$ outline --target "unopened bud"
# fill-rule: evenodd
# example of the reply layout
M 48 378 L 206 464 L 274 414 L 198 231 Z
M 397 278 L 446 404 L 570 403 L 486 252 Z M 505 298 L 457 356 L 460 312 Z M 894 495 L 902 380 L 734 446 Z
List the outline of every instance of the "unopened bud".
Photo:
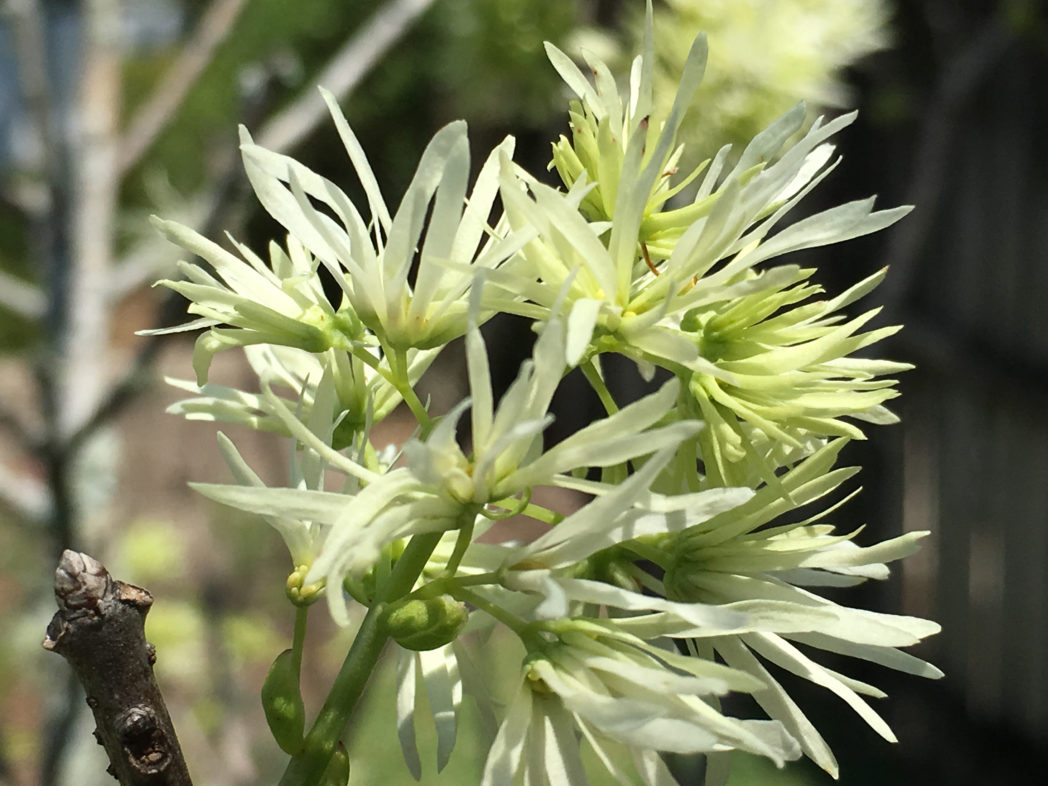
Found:
M 447 644 L 455 639 L 467 622 L 468 612 L 466 606 L 446 595 L 440 597 L 421 600 L 412 600 L 396 608 L 388 616 L 386 622 L 388 633 L 398 644 L 407 649 L 417 651 L 432 650 Z

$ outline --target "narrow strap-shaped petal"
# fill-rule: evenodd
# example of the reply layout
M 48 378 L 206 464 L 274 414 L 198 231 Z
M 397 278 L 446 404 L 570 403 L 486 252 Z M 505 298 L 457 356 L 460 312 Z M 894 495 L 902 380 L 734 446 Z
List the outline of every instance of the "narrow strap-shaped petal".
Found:
M 795 647 L 775 634 L 754 633 L 745 635 L 743 640 L 750 648 L 770 661 L 792 673 L 805 678 L 829 690 L 847 703 L 872 729 L 889 742 L 898 741 L 887 723 L 853 690 L 835 678 L 826 670 L 808 658 Z
M 437 649 L 418 653 L 418 662 L 437 734 L 437 771 L 442 771 L 446 765 L 455 746 L 458 717 L 462 699 L 462 684 L 459 677 L 457 660 L 451 644 Z
M 406 766 L 417 782 L 421 777 L 421 764 L 417 746 L 415 726 L 415 715 L 417 706 L 416 691 L 418 664 L 418 654 L 398 647 L 396 662 L 397 688 L 396 693 L 397 733 Z
M 367 196 L 372 213 L 385 233 L 389 233 L 391 219 L 376 178 L 371 168 L 363 149 L 344 116 L 333 94 L 323 88 L 319 88 L 322 97 L 328 107 L 337 130 Z
M 752 693 L 754 698 L 770 717 L 780 720 L 786 728 L 800 743 L 805 754 L 834 778 L 838 778 L 839 770 L 838 763 L 826 741 L 796 703 L 745 645 L 734 637 L 713 640 L 712 644 L 729 665 L 749 673 L 763 682 L 765 687 Z
M 480 786 L 503 786 L 514 782 L 514 777 L 524 754 L 529 724 L 532 712 L 532 690 L 521 681 L 494 742 L 489 750 L 481 780 Z

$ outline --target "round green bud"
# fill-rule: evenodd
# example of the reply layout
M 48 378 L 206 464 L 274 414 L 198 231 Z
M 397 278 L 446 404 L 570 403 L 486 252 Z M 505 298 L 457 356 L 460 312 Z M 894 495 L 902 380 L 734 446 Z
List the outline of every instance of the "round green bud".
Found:
M 454 640 L 466 624 L 469 612 L 464 604 L 456 601 L 448 595 L 422 600 L 410 600 L 389 613 L 386 620 L 387 631 L 392 638 L 403 647 L 410 650 L 421 651 L 436 649 Z

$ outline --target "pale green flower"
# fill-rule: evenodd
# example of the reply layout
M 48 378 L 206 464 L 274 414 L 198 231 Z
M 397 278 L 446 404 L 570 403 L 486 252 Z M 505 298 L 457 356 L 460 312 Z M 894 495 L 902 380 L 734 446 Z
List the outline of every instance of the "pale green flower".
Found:
M 526 507 L 533 486 L 574 484 L 567 472 L 579 468 L 615 465 L 660 451 L 667 454 L 699 428 L 693 421 L 656 426 L 678 399 L 675 379 L 661 390 L 581 430 L 544 452 L 540 435 L 550 421 L 547 410 L 564 366 L 563 327 L 554 319 L 537 340 L 533 356 L 495 409 L 483 340 L 475 326 L 466 337 L 471 398 L 461 403 L 428 433 L 409 440 L 403 448 L 404 467 L 371 466 L 363 444 L 357 456 L 350 457 L 331 446 L 335 431 L 332 402 L 312 405 L 308 417 L 326 424 L 324 429 L 313 428 L 263 381 L 263 400 L 266 411 L 324 466 L 348 476 L 343 493 L 324 491 L 320 485 L 284 489 L 198 484 L 193 487 L 208 497 L 248 512 L 311 521 L 327 533 L 305 579 L 307 583 L 325 581 L 330 586 L 359 581 L 386 549 L 399 539 L 422 533 L 464 530 L 468 538 L 474 533 L 478 517 L 502 518 L 508 510 Z M 472 403 L 473 449 L 468 456 L 456 442 L 456 419 Z M 341 621 L 347 620 L 342 599 L 329 594 L 333 614 Z
M 464 564 L 501 573 L 503 585 L 513 591 L 531 594 L 538 601 L 525 613 L 535 620 L 551 620 L 582 615 L 591 607 L 604 607 L 628 616 L 632 625 L 643 626 L 646 638 L 675 634 L 682 625 L 693 636 L 719 636 L 739 634 L 774 626 L 782 630 L 806 630 L 812 619 L 810 615 L 799 622 L 790 617 L 792 609 L 784 604 L 754 602 L 742 597 L 728 603 L 703 603 L 692 600 L 669 599 L 661 582 L 652 582 L 649 574 L 635 563 L 646 560 L 664 563 L 662 548 L 686 531 L 692 531 L 704 523 L 744 514 L 756 492 L 748 488 L 715 488 L 695 493 L 667 496 L 650 492 L 649 487 L 672 457 L 672 448 L 654 453 L 639 470 L 610 490 L 595 482 L 577 481 L 575 487 L 595 495 L 593 500 L 530 543 L 500 551 L 501 564 L 484 563 L 496 554 L 468 552 Z
M 621 175 L 637 166 L 656 175 L 648 186 L 639 236 L 639 241 L 649 247 L 658 244 L 663 228 L 647 225 L 652 216 L 663 210 L 668 202 L 695 178 L 708 162 L 671 186 L 683 148 L 672 149 L 677 131 L 683 119 L 681 106 L 669 108 L 662 123 L 651 117 L 653 96 L 651 91 L 650 50 L 633 62 L 629 96 L 622 96 L 608 66 L 597 58 L 587 57 L 587 64 L 597 80 L 593 86 L 567 56 L 551 44 L 547 44 L 547 53 L 551 62 L 578 97 L 569 107 L 571 140 L 562 135 L 554 145 L 551 165 L 569 189 L 577 184 L 592 186 L 582 198 L 579 209 L 591 221 L 609 221 L 615 216 L 620 193 L 626 193 L 635 186 L 632 181 L 620 182 Z M 705 36 L 700 36 L 694 41 L 673 94 L 680 105 L 686 102 L 702 80 L 707 52 Z
M 559 142 L 556 157 L 571 189 L 565 194 L 527 177 L 503 158 L 502 197 L 511 227 L 538 233 L 510 262 L 487 277 L 501 291 L 485 299 L 491 307 L 541 320 L 548 318 L 555 306 L 567 314 L 568 362 L 574 366 L 596 353 L 613 351 L 684 374 L 695 372 L 730 381 L 730 375 L 716 367 L 680 329 L 683 315 L 795 280 L 796 268 L 774 268 L 754 276 L 754 269 L 785 253 L 839 242 L 883 229 L 902 217 L 909 208 L 874 212 L 872 199 L 849 203 L 809 217 L 773 234 L 774 227 L 832 170 L 832 147 L 824 141 L 854 119 L 854 114 L 814 125 L 800 140 L 771 162 L 804 121 L 804 107 L 795 108 L 753 139 L 733 168 L 727 167 L 727 149 L 695 172 L 697 189 L 689 204 L 671 208 L 665 202 L 682 184 L 671 185 L 675 138 L 691 93 L 701 79 L 705 45 L 701 38 L 693 45 L 672 111 L 662 124 L 651 118 L 651 39 L 647 37 L 645 55 L 634 65 L 629 95 L 619 96 L 605 66 L 595 65 L 597 89 L 561 54 L 551 48 L 551 58 L 583 103 L 575 113 L 576 147 Z
M 485 786 L 510 783 L 523 771 L 526 783 L 583 784 L 587 782 L 578 746 L 581 737 L 587 741 L 603 767 L 621 783 L 634 783 L 634 776 L 618 767 L 615 749 L 624 747 L 633 757 L 637 770 L 648 782 L 674 783 L 655 751 L 691 753 L 738 749 L 769 757 L 779 765 L 800 755 L 799 746 L 778 722 L 743 720 L 726 717 L 712 706 L 711 699 L 731 691 L 751 692 L 762 689 L 763 683 L 741 672 L 707 660 L 684 656 L 656 646 L 616 628 L 613 620 L 564 620 L 544 628 L 545 638 L 537 637 L 529 647 L 523 678 L 489 753 L 481 783 Z
M 882 403 L 897 396 L 894 380 L 879 377 L 911 369 L 911 364 L 851 357 L 854 353 L 900 330 L 896 325 L 861 333 L 863 326 L 881 311 L 876 308 L 846 322 L 839 311 L 870 292 L 884 278 L 884 269 L 830 300 L 812 300 L 823 288 L 808 282 L 812 269 L 778 268 L 794 276 L 729 301 L 695 309 L 682 318 L 681 329 L 693 335 L 701 354 L 715 364 L 721 375 L 695 373 L 689 384 L 694 416 L 703 418 L 707 427 L 698 437 L 708 483 L 719 485 L 750 485 L 756 468 L 772 484 L 775 469 L 815 450 L 826 437 L 841 436 L 864 439 L 862 429 L 843 417 L 879 424 L 895 423 L 897 419 Z M 750 280 L 756 283 L 760 278 L 752 273 Z
M 577 576 L 577 567 L 598 552 L 635 539 L 672 533 L 737 507 L 751 498 L 755 492 L 748 488 L 717 488 L 691 494 L 668 496 L 652 493 L 650 488 L 674 455 L 676 449 L 671 446 L 657 451 L 626 479 L 612 485 L 577 479 L 563 481 L 564 485 L 594 496 L 593 500 L 532 541 L 504 553 L 501 566 L 506 569 L 533 571 L 566 571 Z M 556 616 L 566 616 L 566 610 L 561 610 Z
M 251 509 L 244 501 L 257 494 L 268 496 L 271 491 L 253 471 L 229 439 L 219 431 L 218 437 L 220 450 L 238 485 L 232 486 L 194 485 L 197 490 L 213 499 L 258 514 L 279 532 L 288 548 L 294 569 L 287 583 L 288 594 L 296 602 L 313 600 L 324 587 L 323 581 L 305 581 L 306 574 L 315 561 L 329 532 L 326 522 L 315 517 L 307 510 L 292 510 L 278 506 Z M 307 387 L 304 381 L 302 399 L 297 408 L 302 413 L 304 400 L 309 397 L 309 410 L 298 424 L 301 430 L 309 434 L 314 444 L 328 445 L 335 441 L 339 423 L 336 390 L 329 370 Z M 289 487 L 303 491 L 322 492 L 326 484 L 326 461 L 311 446 L 302 443 L 300 449 L 291 452 Z M 274 408 L 272 391 L 267 389 L 268 400 L 260 396 L 259 409 L 279 424 L 281 414 L 286 422 L 288 410 L 283 402 Z M 302 360 L 302 355 L 294 356 L 293 351 L 285 350 L 279 354 L 290 360 Z M 267 355 L 255 352 L 256 361 L 266 360 Z M 267 359 L 274 359 L 276 354 L 272 352 Z M 217 414 L 224 414 L 222 407 Z
M 440 347 L 466 332 L 468 320 L 468 294 L 477 271 L 497 267 L 517 250 L 527 235 L 506 235 L 487 224 L 498 190 L 498 159 L 513 152 L 513 139 L 507 139 L 493 151 L 481 170 L 471 193 L 467 194 L 470 158 L 465 123 L 459 120 L 438 131 L 423 153 L 417 169 L 396 213 L 392 216 L 364 153 L 330 92 L 321 91 L 367 198 L 371 214 L 367 221 L 339 187 L 290 158 L 253 145 L 250 135 L 242 129 L 242 146 L 246 171 L 258 198 L 265 209 L 323 263 L 342 290 L 347 301 L 387 351 Z
M 564 365 L 561 324 L 554 319 L 536 342 L 532 361 L 526 363 L 498 405 L 494 407 L 486 353 L 478 328 L 473 327 L 467 335 L 467 355 L 471 396 L 443 418 L 429 434 L 411 439 L 403 447 L 404 466 L 390 473 L 408 472 L 411 480 L 398 493 L 404 494 L 404 504 L 392 504 L 373 522 L 348 510 L 338 514 L 330 535 L 310 575 L 313 580 L 325 575 L 329 583 L 337 577 L 359 575 L 383 546 L 408 534 L 465 528 L 467 536 L 479 533 L 477 517 L 503 518 L 506 512 L 525 507 L 535 485 L 573 485 L 567 472 L 582 467 L 602 467 L 620 463 L 661 450 L 669 451 L 698 429 L 695 423 L 675 423 L 653 428 L 674 404 L 677 393 L 675 383 L 581 430 L 547 450 L 543 450 L 542 432 L 551 419 L 547 411 Z M 471 404 L 473 448 L 468 454 L 458 445 L 455 431 L 459 415 Z
M 850 586 L 868 579 L 888 578 L 886 563 L 913 554 L 925 532 L 913 532 L 863 549 L 852 542 L 858 532 L 836 536 L 831 525 L 819 523 L 829 511 L 801 521 L 778 523 L 789 513 L 824 498 L 857 472 L 855 468 L 832 469 L 845 439 L 828 444 L 781 476 L 777 485 L 758 490 L 724 489 L 666 497 L 645 490 L 669 457 L 657 454 L 615 491 L 598 498 L 534 542 L 517 548 L 503 556 L 504 585 L 537 598 L 528 615 L 536 620 L 561 620 L 597 606 L 616 610 L 606 622 L 616 630 L 649 641 L 661 637 L 684 639 L 694 659 L 711 661 L 717 658 L 765 683 L 751 693 L 772 719 L 778 719 L 814 761 L 835 776 L 838 768 L 828 745 L 760 659 L 802 676 L 838 695 L 887 740 L 895 741 L 890 729 L 861 696 L 884 696 L 877 688 L 841 675 L 818 664 L 803 651 L 806 647 L 852 656 L 920 676 L 940 678 L 938 669 L 901 650 L 938 631 L 936 623 L 910 617 L 870 612 L 826 600 L 805 587 Z M 642 559 L 660 568 L 655 574 L 637 564 Z
M 274 243 L 269 244 L 270 260 L 267 264 L 244 245 L 236 243 L 241 259 L 190 229 L 174 222 L 154 218 L 154 224 L 172 241 L 207 261 L 220 278 L 215 278 L 199 265 L 181 262 L 179 266 L 187 281 L 162 280 L 156 283 L 178 292 L 191 301 L 188 311 L 204 318 L 172 329 L 141 331 L 144 336 L 209 327 L 196 341 L 193 362 L 199 385 L 206 383 L 211 359 L 219 351 L 238 346 L 272 344 L 299 348 L 311 352 L 322 352 L 330 348 L 349 349 L 356 342 L 364 340 L 364 328 L 349 307 L 334 309 L 326 297 L 317 271 L 318 263 L 293 236 L 288 236 L 286 252 Z

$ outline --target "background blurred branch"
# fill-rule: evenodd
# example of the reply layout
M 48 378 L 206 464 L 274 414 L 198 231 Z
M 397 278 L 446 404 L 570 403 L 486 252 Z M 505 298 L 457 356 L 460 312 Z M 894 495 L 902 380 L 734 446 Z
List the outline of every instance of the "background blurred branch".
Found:
M 392 0 L 380 9 L 329 61 L 316 81 L 344 98 L 397 41 L 410 29 L 410 25 L 432 4 L 433 0 Z M 249 126 L 262 122 L 258 142 L 274 150 L 285 151 L 302 141 L 326 116 L 326 110 L 311 87 L 289 106 L 266 121 L 260 120 L 269 103 L 268 83 L 265 79 L 254 95 L 247 96 L 243 122 Z M 69 437 L 70 448 L 77 448 L 98 428 L 115 416 L 149 381 L 148 372 L 162 345 L 165 336 L 151 336 L 144 339 L 128 371 L 103 394 L 93 412 L 84 419 Z M 221 233 L 236 190 L 240 186 L 239 157 L 232 156 L 217 168 L 220 173 L 211 186 L 195 198 L 211 207 L 200 212 L 209 218 L 198 230 L 209 238 Z M 166 327 L 176 323 L 183 312 L 181 297 L 167 297 L 155 327 Z M 127 291 L 135 282 L 142 283 L 139 271 L 127 270 L 123 265 L 121 291 Z M 236 17 L 229 8 L 219 17 L 216 3 L 208 12 L 230 26 Z M 172 105 L 169 112 L 175 112 L 178 106 Z M 216 26 L 220 22 L 212 20 L 209 25 Z
M 41 440 L 40 436 L 33 432 L 26 424 L 23 418 L 16 412 L 8 407 L 6 403 L 0 400 L 0 429 L 5 430 L 15 438 L 21 448 L 27 452 L 31 452 L 39 449 Z
M 48 521 L 50 515 L 51 499 L 48 488 L 39 480 L 29 475 L 6 466 L 0 465 L 0 505 L 9 508 L 21 521 L 39 525 Z
M 44 17 L 40 0 L 21 0 L 8 3 L 7 11 L 11 18 L 19 84 L 28 114 L 40 141 L 45 172 L 54 168 L 47 165 L 55 150 L 54 143 L 54 131 L 51 119 L 50 97 L 51 87 L 47 70 L 47 51 L 44 29 Z
M 122 137 L 116 176 L 121 176 L 138 163 L 160 133 L 176 116 L 190 90 L 213 59 L 216 49 L 228 36 L 247 0 L 213 0 L 206 12 L 202 15 L 192 35 L 181 49 L 179 55 L 154 88 L 149 98 L 134 115 Z
M 410 28 L 413 22 L 432 4 L 433 0 L 390 0 L 378 10 L 364 26 L 340 48 L 299 97 L 266 122 L 255 136 L 256 143 L 271 150 L 285 152 L 294 147 L 306 137 L 327 114 L 326 106 L 317 96 L 315 85 L 320 85 L 331 91 L 336 97 L 343 99 Z
M 118 414 L 143 389 L 151 382 L 150 370 L 164 344 L 166 335 L 152 335 L 139 338 L 138 349 L 126 372 L 107 389 L 94 410 L 68 438 L 68 450 L 75 451 L 101 427 Z M 197 228 L 204 236 L 211 237 L 218 235 L 239 205 L 238 193 L 245 188 L 238 165 L 239 159 L 236 149 L 231 147 L 224 155 L 218 167 L 219 173 L 206 194 L 200 196 L 207 206 L 201 213 L 208 218 Z M 163 328 L 177 324 L 186 316 L 183 297 L 164 289 L 165 294 L 158 309 L 154 327 Z M 268 87 L 264 85 L 259 88 L 262 94 L 248 97 L 244 111 L 244 121 L 250 123 L 256 114 L 263 111 L 268 102 Z
M 26 319 L 38 319 L 44 316 L 46 309 L 46 299 L 43 292 L 36 286 L 0 270 L 0 305 Z
M 108 274 L 113 258 L 120 181 L 116 168 L 119 146 L 118 118 L 121 95 L 121 52 L 119 44 L 121 6 L 118 0 L 92 0 L 84 5 L 84 51 L 77 112 L 79 131 L 75 138 L 71 170 L 76 198 L 72 212 L 72 237 L 69 276 L 68 326 L 60 351 L 63 361 L 61 392 L 62 401 L 60 431 L 64 437 L 80 426 L 97 404 L 106 383 L 106 358 L 110 344 L 109 330 L 113 305 L 108 298 Z

